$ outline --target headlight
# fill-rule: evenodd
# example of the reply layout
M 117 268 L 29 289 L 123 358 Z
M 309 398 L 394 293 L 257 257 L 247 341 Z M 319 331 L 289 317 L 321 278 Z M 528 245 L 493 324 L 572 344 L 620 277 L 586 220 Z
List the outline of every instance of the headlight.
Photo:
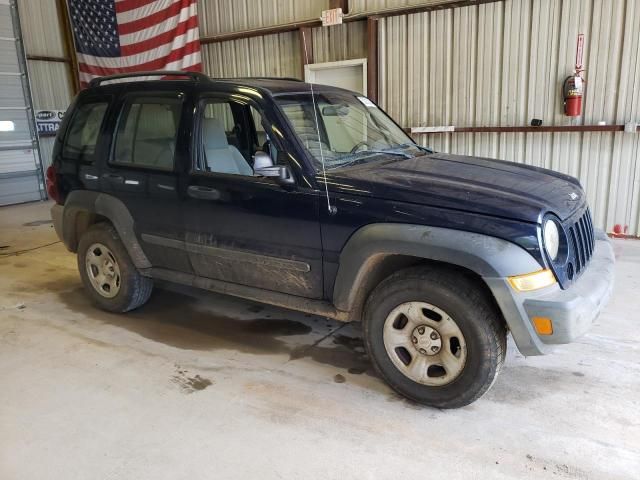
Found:
M 557 224 L 554 220 L 549 219 L 545 221 L 543 228 L 543 234 L 544 246 L 549 257 L 553 261 L 557 258 L 559 250 L 560 242 L 560 236 Z

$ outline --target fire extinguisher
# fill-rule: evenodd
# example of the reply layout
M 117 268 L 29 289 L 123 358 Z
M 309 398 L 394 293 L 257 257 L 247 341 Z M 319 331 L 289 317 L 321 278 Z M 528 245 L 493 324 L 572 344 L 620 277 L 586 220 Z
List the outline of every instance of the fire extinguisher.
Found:
M 564 109 L 565 115 L 573 117 L 581 115 L 582 107 L 582 100 L 584 89 L 584 81 L 580 75 L 580 71 L 576 71 L 576 73 L 567 77 L 563 84 L 563 91 Z

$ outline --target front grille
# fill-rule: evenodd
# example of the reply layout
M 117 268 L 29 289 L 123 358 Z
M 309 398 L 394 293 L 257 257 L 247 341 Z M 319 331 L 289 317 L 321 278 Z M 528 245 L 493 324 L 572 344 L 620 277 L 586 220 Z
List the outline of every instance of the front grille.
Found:
M 569 280 L 573 280 L 584 270 L 592 256 L 595 244 L 595 237 L 592 218 L 588 207 L 580 218 L 567 228 L 570 246 L 571 245 L 567 268 L 567 276 Z

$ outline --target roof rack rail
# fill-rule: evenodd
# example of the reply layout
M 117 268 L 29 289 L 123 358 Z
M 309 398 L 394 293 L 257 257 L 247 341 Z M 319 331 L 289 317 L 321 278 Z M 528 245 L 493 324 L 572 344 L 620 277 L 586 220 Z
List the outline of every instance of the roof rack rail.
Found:
M 290 81 L 303 82 L 303 80 L 293 77 L 283 77 L 263 76 L 258 76 L 256 77 L 245 77 L 247 78 L 265 80 L 285 80 Z
M 141 71 L 137 72 L 117 74 L 95 78 L 90 81 L 89 88 L 98 86 L 103 82 L 114 80 L 147 76 L 177 76 L 188 77 L 194 81 L 208 81 L 211 79 L 206 75 L 200 72 L 182 71 Z
M 249 77 L 212 77 L 212 80 L 218 80 L 222 81 L 233 80 L 283 80 L 301 82 L 305 81 L 294 77 L 286 77 L 264 76 L 251 76 Z

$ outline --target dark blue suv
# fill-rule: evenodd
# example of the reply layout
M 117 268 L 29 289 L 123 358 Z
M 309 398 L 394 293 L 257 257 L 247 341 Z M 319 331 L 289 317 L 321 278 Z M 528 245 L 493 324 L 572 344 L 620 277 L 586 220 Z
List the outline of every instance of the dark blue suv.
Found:
M 611 294 L 614 256 L 606 236 L 594 228 L 584 192 L 577 179 L 540 168 L 488 159 L 436 153 L 413 142 L 391 118 L 367 98 L 347 90 L 286 79 L 211 79 L 201 74 L 182 72 L 149 72 L 96 79 L 71 104 L 57 137 L 47 181 L 49 195 L 58 203 L 51 209 L 56 231 L 69 250 L 77 253 L 79 271 L 88 294 L 100 308 L 121 313 L 139 307 L 149 299 L 156 278 L 347 321 L 361 321 L 368 354 L 380 375 L 398 392 L 415 401 L 438 407 L 459 407 L 474 401 L 491 387 L 504 361 L 508 331 L 523 355 L 543 355 L 552 344 L 566 343 L 586 332 Z

